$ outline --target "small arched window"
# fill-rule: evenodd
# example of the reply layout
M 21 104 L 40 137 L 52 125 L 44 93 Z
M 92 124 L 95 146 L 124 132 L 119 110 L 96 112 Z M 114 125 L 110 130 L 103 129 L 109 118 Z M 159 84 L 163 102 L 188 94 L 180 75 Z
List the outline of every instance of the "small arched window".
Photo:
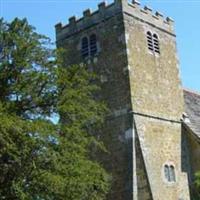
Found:
M 155 52 L 160 54 L 160 50 L 158 36 L 155 34 L 153 34 L 153 42 L 154 50 Z
M 150 31 L 148 31 L 147 34 L 147 40 L 148 48 L 150 51 L 154 51 L 153 44 L 153 40 L 152 35 Z
M 81 47 L 81 51 L 83 59 L 84 58 L 88 56 L 89 56 L 89 44 L 88 39 L 89 38 L 85 37 L 83 39 L 82 37 Z
M 164 169 L 165 179 L 169 182 L 176 182 L 175 171 L 175 169 L 173 165 L 167 165 L 167 163 L 164 167 Z
M 92 34 L 90 37 L 90 55 L 93 56 L 97 53 L 97 39 L 95 34 Z
M 169 170 L 170 182 L 175 182 L 176 180 L 175 175 L 175 171 L 174 166 L 171 165 L 169 168 Z
M 169 181 L 169 176 L 170 178 L 169 171 L 169 167 L 170 166 L 166 165 L 164 167 L 164 172 L 166 180 Z
M 157 34 L 154 33 L 152 36 L 152 34 L 149 30 L 147 33 L 147 41 L 148 49 L 154 53 L 160 54 L 159 40 Z

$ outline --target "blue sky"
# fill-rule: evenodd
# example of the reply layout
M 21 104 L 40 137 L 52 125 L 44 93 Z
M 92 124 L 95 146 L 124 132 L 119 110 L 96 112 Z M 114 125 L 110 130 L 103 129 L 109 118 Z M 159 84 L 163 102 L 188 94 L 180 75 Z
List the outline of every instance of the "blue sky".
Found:
M 200 21 L 200 0 L 141 0 L 141 6 L 147 5 L 155 10 L 159 11 L 165 15 L 163 16 L 168 16 L 172 17 L 175 21 L 177 38 L 178 52 L 180 63 L 180 67 L 183 86 L 200 92 Z M 68 23 L 68 18 L 73 15 L 80 17 L 82 16 L 82 11 L 88 8 L 92 8 L 91 9 L 96 11 L 98 3 L 102 0 L 0 0 L 0 16 L 9 21 L 16 17 L 22 18 L 26 17 L 28 19 L 29 23 L 36 27 L 37 31 L 46 35 L 50 37 L 55 42 L 55 38 L 54 25 L 59 22 L 66 24 Z M 109 0 L 108 3 L 113 1 Z

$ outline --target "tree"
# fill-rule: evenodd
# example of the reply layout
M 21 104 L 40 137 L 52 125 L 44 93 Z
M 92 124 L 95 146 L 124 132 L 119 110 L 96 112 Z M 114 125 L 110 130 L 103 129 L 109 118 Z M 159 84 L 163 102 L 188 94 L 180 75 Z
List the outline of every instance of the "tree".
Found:
M 192 196 L 194 196 L 194 200 L 196 199 L 196 200 L 200 199 L 200 172 L 197 172 L 195 175 L 195 183 L 194 192 L 193 190 L 194 195 Z
M 52 48 L 50 40 L 45 36 L 35 32 L 35 28 L 29 25 L 26 19 L 21 20 L 16 18 L 10 24 L 0 19 L 0 134 L 0 193 L 1 199 L 34 200 L 70 200 L 97 200 L 104 199 L 109 187 L 108 181 L 109 177 L 100 164 L 91 159 L 91 147 L 99 148 L 103 150 L 103 145 L 93 137 L 92 132 L 102 123 L 106 109 L 105 105 L 94 98 L 94 94 L 100 89 L 95 83 L 96 78 L 93 74 L 88 72 L 86 67 L 77 65 L 65 67 L 63 59 L 63 51 L 56 53 Z M 49 119 L 56 113 L 61 114 L 61 119 L 59 123 L 53 124 Z

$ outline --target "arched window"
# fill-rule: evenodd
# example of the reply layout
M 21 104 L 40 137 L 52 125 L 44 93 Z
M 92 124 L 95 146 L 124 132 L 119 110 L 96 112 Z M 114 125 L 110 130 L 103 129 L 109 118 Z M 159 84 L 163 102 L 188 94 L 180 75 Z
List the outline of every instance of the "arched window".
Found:
M 147 34 L 147 40 L 148 48 L 150 51 L 154 51 L 153 44 L 153 40 L 152 35 L 150 31 L 148 31 Z
M 89 38 L 86 37 L 82 38 L 81 47 L 82 57 L 84 58 L 88 56 L 89 56 L 89 44 L 88 39 Z
M 174 166 L 171 165 L 169 168 L 169 172 L 170 182 L 175 182 L 176 180 L 175 175 L 175 171 Z
M 154 50 L 155 52 L 160 54 L 160 50 L 158 36 L 155 34 L 153 34 L 153 42 Z
M 90 55 L 93 56 L 97 53 L 97 39 L 95 34 L 92 34 L 90 37 Z
M 164 168 L 165 177 L 167 181 L 170 181 L 169 166 L 167 165 L 165 165 Z
M 165 179 L 169 182 L 176 182 L 175 171 L 175 169 L 173 165 L 167 165 L 167 163 L 164 167 L 164 169 Z
M 160 54 L 159 40 L 157 35 L 154 33 L 152 36 L 152 34 L 149 30 L 147 33 L 147 41 L 148 49 L 154 53 Z

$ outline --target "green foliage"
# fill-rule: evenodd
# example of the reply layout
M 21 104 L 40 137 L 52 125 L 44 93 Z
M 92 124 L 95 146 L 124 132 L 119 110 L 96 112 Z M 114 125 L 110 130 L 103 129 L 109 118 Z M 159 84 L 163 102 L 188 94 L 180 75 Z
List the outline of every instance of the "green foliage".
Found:
M 0 23 L 1 32 L 0 37 L 1 50 L 0 55 L 1 60 L 0 61 L 0 101 L 8 108 L 10 112 L 13 112 L 25 118 L 32 118 L 33 116 L 44 115 L 49 115 L 52 113 L 55 106 L 57 93 L 55 86 L 55 77 L 54 68 L 55 64 L 52 60 L 54 54 L 50 46 L 50 40 L 46 37 L 35 32 L 33 27 L 29 25 L 26 19 L 20 20 L 16 18 L 9 24 L 5 22 L 1 18 Z
M 197 172 L 196 175 L 196 179 L 195 183 L 198 189 L 199 188 L 200 190 L 200 172 Z
M 100 164 L 91 159 L 91 154 L 90 150 L 92 146 L 103 150 L 103 144 L 95 139 L 92 135 L 102 122 L 106 111 L 105 105 L 94 98 L 94 95 L 100 88 L 95 84 L 96 80 L 95 74 L 89 73 L 85 66 L 65 66 L 63 59 L 65 52 L 62 51 L 56 52 L 51 48 L 50 40 L 46 37 L 35 32 L 35 29 L 29 25 L 26 19 L 21 20 L 16 18 L 11 23 L 7 23 L 1 18 L 0 23 L 0 135 L 0 199 L 33 200 L 100 200 L 104 199 L 109 187 L 108 181 L 109 177 Z M 61 116 L 60 122 L 55 125 L 49 119 L 55 112 L 59 112 Z
M 195 183 L 193 191 L 193 200 L 199 200 L 200 198 L 200 172 L 197 172 L 195 175 Z

